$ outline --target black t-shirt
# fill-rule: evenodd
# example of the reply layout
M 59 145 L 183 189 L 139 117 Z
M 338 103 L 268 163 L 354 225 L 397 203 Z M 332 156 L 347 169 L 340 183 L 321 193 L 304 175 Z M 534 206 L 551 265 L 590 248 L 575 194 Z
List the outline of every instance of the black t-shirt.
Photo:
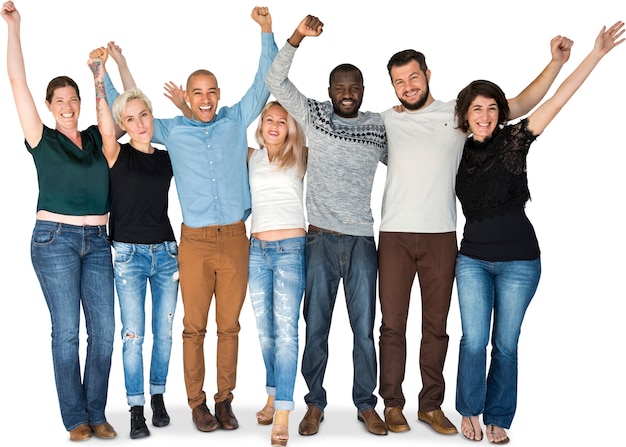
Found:
M 173 172 L 169 155 L 165 150 L 155 149 L 153 153 L 149 154 L 134 149 L 129 143 L 121 145 L 120 152 L 114 165 L 110 169 L 111 212 L 109 223 L 109 229 L 111 240 L 120 242 L 140 244 L 155 244 L 167 241 L 175 241 L 174 233 L 168 216 L 168 195 Z
M 539 246 L 533 226 L 526 216 L 523 206 L 502 214 L 466 222 L 463 237 L 460 244 L 460 254 L 474 258 L 489 261 L 533 260 L 538 258 L 540 254 Z

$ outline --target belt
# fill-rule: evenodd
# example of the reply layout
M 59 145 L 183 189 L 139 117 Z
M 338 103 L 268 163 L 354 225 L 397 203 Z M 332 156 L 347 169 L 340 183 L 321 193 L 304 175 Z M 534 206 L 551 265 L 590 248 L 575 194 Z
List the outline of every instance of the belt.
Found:
M 344 233 L 341 233 L 336 231 L 320 228 L 316 226 L 310 224 L 308 228 L 308 232 L 311 233 L 323 233 L 339 235 L 344 235 Z

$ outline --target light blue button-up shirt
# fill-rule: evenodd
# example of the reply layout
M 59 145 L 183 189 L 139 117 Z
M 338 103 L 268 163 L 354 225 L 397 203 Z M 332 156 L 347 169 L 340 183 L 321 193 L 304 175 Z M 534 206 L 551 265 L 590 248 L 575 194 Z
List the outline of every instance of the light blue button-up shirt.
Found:
M 277 48 L 273 33 L 262 33 L 262 50 L 256 75 L 253 84 L 238 103 L 232 106 L 221 107 L 213 120 L 207 123 L 179 116 L 171 119 L 154 119 L 153 142 L 165 146 L 170 156 L 184 223 L 188 227 L 197 228 L 215 225 L 224 225 L 246 220 L 251 213 L 251 201 L 247 167 L 248 144 L 247 139 L 247 128 L 258 116 L 269 98 L 270 93 L 265 84 L 265 76 L 277 52 Z M 118 95 L 107 73 L 105 80 L 106 93 L 110 106 Z

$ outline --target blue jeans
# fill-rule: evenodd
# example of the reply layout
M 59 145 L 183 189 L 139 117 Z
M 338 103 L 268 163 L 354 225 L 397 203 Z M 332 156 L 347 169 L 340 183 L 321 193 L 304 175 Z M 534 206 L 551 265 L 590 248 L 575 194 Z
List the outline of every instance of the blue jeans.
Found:
M 303 310 L 306 326 L 306 339 L 302 362 L 302 373 L 309 390 L 305 397 L 305 402 L 324 410 L 327 404 L 326 390 L 322 387 L 328 359 L 328 339 L 333 311 L 340 280 L 343 279 L 348 314 L 353 335 L 353 382 L 352 399 L 359 412 L 376 407 L 377 398 L 373 393 L 377 383 L 377 361 L 373 335 L 376 299 L 377 261 L 376 245 L 373 237 L 354 236 L 321 231 L 308 231 L 305 251 L 306 273 L 306 286 Z
M 274 407 L 277 410 L 294 410 L 293 396 L 298 360 L 298 322 L 300 315 L 300 307 L 305 285 L 304 252 L 306 238 L 304 236 L 275 241 L 262 241 L 252 237 L 250 241 L 249 273 L 248 282 L 251 301 L 255 317 L 266 373 L 266 388 L 268 395 L 275 395 Z
M 485 425 L 491 424 L 509 429 L 516 411 L 518 364 L 518 342 L 524 315 L 537 289 L 541 273 L 541 260 L 493 262 L 479 260 L 458 254 L 456 266 L 456 278 L 462 324 L 462 336 L 460 344 L 457 383 L 456 409 L 463 416 L 475 416 L 482 413 Z M 492 311 L 493 317 L 491 360 L 488 375 L 486 371 L 486 355 L 490 334 Z
M 172 345 L 172 329 L 177 301 L 179 281 L 177 256 L 178 248 L 175 241 L 168 241 L 158 244 L 133 244 L 114 241 L 113 246 L 115 250 L 114 262 L 115 284 L 120 306 L 122 324 L 123 356 L 124 376 L 128 406 L 141 406 L 145 404 L 142 348 L 145 337 L 145 301 L 147 284 L 149 280 L 152 302 L 152 316 L 151 323 L 153 338 L 150 371 L 150 394 L 164 394 Z
M 83 424 L 100 424 L 106 421 L 105 410 L 115 330 L 113 273 L 110 244 L 105 226 L 78 226 L 38 220 L 33 231 L 31 243 L 31 260 L 50 312 L 52 327 L 52 356 L 57 391 L 62 418 L 65 428 L 69 431 Z M 86 325 L 87 345 L 83 376 L 81 378 L 81 363 L 79 357 L 81 306 L 83 310 Z

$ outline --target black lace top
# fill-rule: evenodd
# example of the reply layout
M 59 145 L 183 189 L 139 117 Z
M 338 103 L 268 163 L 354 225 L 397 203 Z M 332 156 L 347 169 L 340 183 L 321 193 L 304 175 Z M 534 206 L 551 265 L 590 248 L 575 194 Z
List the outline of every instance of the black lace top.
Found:
M 524 211 L 525 203 L 531 198 L 527 182 L 526 159 L 530 145 L 536 138 L 527 128 L 527 120 L 525 119 L 516 124 L 506 126 L 498 130 L 489 138 L 482 142 L 474 141 L 471 137 L 466 141 L 456 180 L 456 192 L 462 207 L 466 222 L 460 252 L 465 255 L 481 259 L 494 261 L 536 259 L 539 255 L 539 248 L 534 230 Z

